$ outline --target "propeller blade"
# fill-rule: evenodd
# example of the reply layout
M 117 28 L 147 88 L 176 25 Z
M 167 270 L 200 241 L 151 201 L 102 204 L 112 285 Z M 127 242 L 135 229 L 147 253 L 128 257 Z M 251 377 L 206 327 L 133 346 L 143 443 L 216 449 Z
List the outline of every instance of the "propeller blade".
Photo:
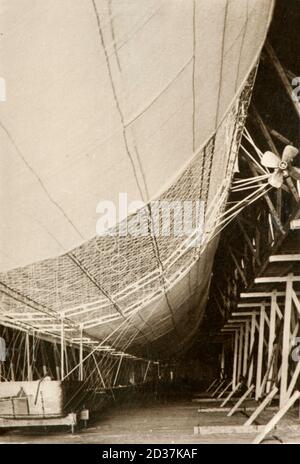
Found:
M 296 180 L 300 180 L 300 168 L 296 167 L 292 167 L 294 166 L 290 167 L 289 172 L 290 176 L 292 177 Z
M 280 188 L 283 184 L 284 178 L 282 171 L 276 171 L 270 175 L 268 179 L 268 183 L 272 186 L 276 188 Z
M 299 151 L 298 149 L 290 145 L 287 145 L 284 149 L 282 157 L 282 161 L 288 162 L 288 163 L 292 161 L 297 155 Z
M 272 152 L 270 151 L 266 151 L 263 155 L 261 159 L 261 164 L 266 167 L 271 168 L 277 168 L 280 162 L 281 161 L 279 157 Z

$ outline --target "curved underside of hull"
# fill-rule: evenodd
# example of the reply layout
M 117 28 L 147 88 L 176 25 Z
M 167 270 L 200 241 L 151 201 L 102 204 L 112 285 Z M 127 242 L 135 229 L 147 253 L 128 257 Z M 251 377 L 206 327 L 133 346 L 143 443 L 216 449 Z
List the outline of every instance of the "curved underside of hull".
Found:
M 0 109 L 2 146 L 6 154 L 1 160 L 3 170 L 8 172 L 10 187 L 1 191 L 5 218 L 0 225 L 1 281 L 1 323 L 54 336 L 59 336 L 62 323 L 68 340 L 72 342 L 83 334 L 87 344 L 97 342 L 149 357 L 168 356 L 185 349 L 201 322 L 206 302 L 217 239 L 253 86 L 258 58 L 269 24 L 273 3 L 269 0 L 196 1 L 174 2 L 167 0 L 92 1 L 87 4 L 80 0 L 52 2 L 10 1 L 4 9 L 5 24 L 3 61 L 9 87 L 7 100 Z M 202 223 L 183 235 L 155 233 L 155 228 L 163 229 L 162 219 L 152 200 L 163 202 L 201 202 L 204 214 Z M 110 200 L 117 204 L 119 192 L 126 192 L 129 200 L 142 201 L 144 205 L 110 228 L 110 235 L 95 236 L 97 217 L 96 208 L 99 201 Z M 142 236 L 119 234 L 124 224 L 132 231 L 141 220 L 145 219 L 148 233 Z M 170 216 L 171 230 L 175 219 Z

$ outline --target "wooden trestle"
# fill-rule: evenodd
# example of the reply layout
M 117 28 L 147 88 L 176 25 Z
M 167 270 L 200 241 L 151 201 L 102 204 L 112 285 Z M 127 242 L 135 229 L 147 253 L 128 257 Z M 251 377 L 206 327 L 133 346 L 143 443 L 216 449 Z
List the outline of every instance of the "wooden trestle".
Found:
M 220 377 L 206 392 L 209 396 L 222 401 L 216 411 L 224 410 L 229 417 L 242 407 L 245 402 L 251 398 L 251 414 L 242 427 L 238 426 L 234 429 L 235 433 L 259 433 L 253 443 L 260 443 L 299 398 L 300 394 L 300 221 L 300 184 L 287 176 L 282 189 L 272 189 L 258 203 L 243 211 L 227 233 L 223 234 L 220 245 L 219 260 L 217 254 L 211 293 L 209 310 L 223 321 L 216 340 L 221 346 Z M 299 146 L 299 128 L 300 103 L 292 97 L 291 74 L 280 62 L 271 44 L 267 43 L 264 52 L 265 72 L 278 79 L 278 92 L 289 96 L 292 104 L 287 115 L 286 127 L 294 129 L 294 145 Z M 256 106 L 263 98 L 268 99 L 268 95 L 262 94 L 255 98 L 250 108 L 249 128 L 254 139 L 258 141 L 261 151 L 269 150 L 280 156 L 284 146 L 292 143 L 280 133 L 280 124 L 277 119 L 276 131 L 270 128 L 270 122 L 266 124 L 264 115 L 260 114 Z M 259 157 L 252 150 L 253 158 L 245 157 L 245 150 L 240 151 L 244 176 L 261 174 Z M 271 404 L 276 410 L 269 423 L 259 427 L 254 425 L 257 418 Z M 245 140 L 246 151 L 252 151 L 249 143 Z M 231 424 L 223 431 L 233 431 Z M 211 426 L 206 433 L 214 433 Z M 222 431 L 220 426 L 215 432 Z
M 252 413 L 245 421 L 244 426 L 197 427 L 194 433 L 229 433 L 230 429 L 234 433 L 259 433 L 253 443 L 259 443 L 273 429 L 288 410 L 294 405 L 300 396 L 300 274 L 299 269 L 300 259 L 299 254 L 285 253 L 270 256 L 268 261 L 272 264 L 272 268 L 266 267 L 266 275 L 256 278 L 250 291 L 240 293 L 238 302 L 234 311 L 230 313 L 221 330 L 223 344 L 221 352 L 220 375 L 208 388 L 206 392 L 209 397 L 221 402 L 213 411 L 217 412 L 224 411 L 228 416 L 232 416 L 243 407 L 245 401 L 251 399 L 251 406 L 246 408 Z M 271 405 L 274 415 L 267 425 L 257 427 L 256 420 L 265 409 Z M 288 264 L 288 268 L 298 271 L 285 273 L 281 263 Z

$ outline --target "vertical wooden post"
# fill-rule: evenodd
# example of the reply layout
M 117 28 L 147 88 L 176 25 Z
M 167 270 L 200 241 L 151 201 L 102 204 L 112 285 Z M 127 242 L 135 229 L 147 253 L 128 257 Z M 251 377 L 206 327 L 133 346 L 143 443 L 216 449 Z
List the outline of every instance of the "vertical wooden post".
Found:
M 239 382 L 242 371 L 242 362 L 243 344 L 244 332 L 244 328 L 242 324 L 240 327 L 239 342 L 238 359 L 237 378 L 237 382 Z
M 47 375 L 47 371 L 45 358 L 44 347 L 44 343 L 42 339 L 41 343 L 41 347 L 40 349 L 42 362 L 42 366 L 43 376 L 46 376 Z
M 221 378 L 224 378 L 225 372 L 224 373 L 225 369 L 225 350 L 224 341 L 222 345 L 221 360 Z
M 145 383 L 147 376 L 151 361 L 148 361 L 145 371 L 143 379 L 143 383 Z
M 273 347 L 275 339 L 276 316 L 276 305 L 277 301 L 276 297 L 277 293 L 275 289 L 272 293 L 271 300 L 270 321 L 269 326 L 269 330 L 268 353 L 268 360 L 269 376 L 268 374 L 269 379 L 267 380 L 266 389 L 266 393 L 269 393 L 271 389 L 272 382 L 271 380 L 273 376 L 273 364 L 271 367 L 270 364 L 272 360 Z
M 234 356 L 233 365 L 232 384 L 232 390 L 234 391 L 236 387 L 237 383 L 237 367 L 238 349 L 238 341 L 239 337 L 238 330 L 236 330 L 234 336 Z
M 287 392 L 288 370 L 288 359 L 290 352 L 290 326 L 292 306 L 292 293 L 293 287 L 292 278 L 293 274 L 288 274 L 289 279 L 286 284 L 285 306 L 284 311 L 284 324 L 283 328 L 282 349 L 281 379 L 280 386 L 280 408 L 282 408 L 285 402 L 288 398 L 286 396 Z
M 26 351 L 27 369 L 27 380 L 30 381 L 32 380 L 32 371 L 31 367 L 30 350 L 30 343 L 29 334 L 27 331 L 26 336 Z
M 61 322 L 61 354 L 60 358 L 61 364 L 61 371 L 60 376 L 62 381 L 64 378 L 64 343 L 65 345 L 64 338 L 64 320 L 62 317 Z
M 243 371 L 243 376 L 246 376 L 247 370 L 249 345 L 249 321 L 246 321 L 245 325 L 244 340 L 244 351 L 243 364 L 243 368 L 242 373 Z
M 10 368 L 10 380 L 14 382 L 15 380 L 15 368 L 14 364 L 15 360 L 15 344 L 16 336 L 13 335 L 13 339 L 11 355 Z
M 79 381 L 83 381 L 83 338 L 82 340 L 83 334 L 83 330 L 81 326 L 80 333 L 80 339 L 79 356 Z
M 261 394 L 261 382 L 262 370 L 263 352 L 264 334 L 265 312 L 265 308 L 264 304 L 262 304 L 260 310 L 259 336 L 258 343 L 257 365 L 256 379 L 255 398 L 257 400 L 260 398 Z
M 251 324 L 250 343 L 250 355 L 252 356 L 250 361 L 248 377 L 248 381 L 247 386 L 250 387 L 252 382 L 253 374 L 253 362 L 254 356 L 253 351 L 255 339 L 255 329 L 256 319 L 256 315 L 254 312 L 251 317 Z
M 58 351 L 57 344 L 56 341 L 53 345 L 53 349 L 55 362 L 55 368 L 57 380 L 60 380 L 60 370 L 59 366 Z
M 135 385 L 136 381 L 135 383 L 135 365 L 133 361 L 132 366 L 132 371 L 130 373 L 130 383 L 133 385 Z
M 64 345 L 64 349 L 65 363 L 65 371 L 66 375 L 68 375 L 69 369 L 69 361 L 68 350 L 68 346 L 65 341 Z
M 14 368 L 13 362 L 10 363 L 10 367 L 11 381 L 15 382 L 13 381 L 15 381 L 15 377 Z
M 78 365 L 77 354 L 77 350 L 72 344 L 71 348 L 72 360 L 73 366 L 74 366 Z M 75 371 L 71 374 L 71 378 L 75 378 L 76 374 L 76 371 Z M 79 378 L 79 375 L 78 376 Z

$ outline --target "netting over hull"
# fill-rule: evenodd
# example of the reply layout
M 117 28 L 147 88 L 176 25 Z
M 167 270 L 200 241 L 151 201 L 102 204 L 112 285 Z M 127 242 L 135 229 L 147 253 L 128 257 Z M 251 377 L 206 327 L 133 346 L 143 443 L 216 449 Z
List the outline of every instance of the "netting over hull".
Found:
M 1 191 L 0 252 L 0 324 L 72 343 L 84 340 L 87 346 L 107 345 L 152 357 L 170 355 L 187 347 L 201 321 L 208 293 L 212 264 L 238 149 L 253 85 L 256 66 L 269 24 L 273 5 L 272 0 L 107 0 L 52 0 L 48 2 L 32 0 L 3 0 L 3 71 L 9 85 L 7 101 L 0 108 L 0 139 L 5 155 L 0 157 L 0 171 L 6 173 Z M 143 201 L 143 207 L 110 228 L 110 235 L 95 236 L 98 201 L 108 200 L 117 204 L 120 192 L 126 192 L 129 200 Z M 197 205 L 200 220 L 194 221 L 196 211 L 184 208 L 179 214 L 192 226 L 180 234 L 174 233 L 179 216 L 170 212 L 168 221 L 157 205 L 171 205 L 176 203 Z M 140 225 L 146 233 L 134 234 Z M 124 235 L 125 221 L 130 234 Z
M 258 56 L 266 35 L 272 10 L 273 0 L 50 0 L 2 0 L 1 31 L 1 75 L 7 82 L 7 98 L 0 106 L 0 169 L 1 175 L 0 272 L 6 271 L 60 255 L 84 244 L 95 236 L 99 215 L 96 208 L 100 201 L 108 200 L 118 204 L 119 192 L 126 192 L 129 202 L 141 200 L 147 203 L 166 191 L 199 150 L 216 131 L 232 103 L 237 97 Z M 200 194 L 204 199 L 209 179 L 205 177 Z M 210 161 L 208 147 L 206 160 L 208 170 Z M 173 195 L 171 187 L 167 195 Z
M 58 337 L 63 323 L 66 340 L 75 340 L 83 335 L 86 339 L 97 340 L 124 351 L 129 348 L 137 353 L 152 356 L 171 353 L 182 349 L 194 334 L 201 321 L 208 293 L 212 263 L 217 243 L 217 233 L 225 206 L 256 72 L 256 66 L 252 71 L 242 91 L 222 121 L 217 131 L 195 155 L 190 163 L 170 188 L 165 191 L 157 200 L 203 202 L 204 214 L 204 224 L 200 223 L 190 233 L 183 236 L 155 234 L 154 225 L 163 227 L 163 219 L 150 203 L 127 219 L 128 229 L 134 231 L 142 217 L 146 220 L 148 235 L 140 237 L 132 235 L 120 236 L 119 231 L 125 223 L 120 223 L 114 230 L 110 230 L 111 236 L 99 236 L 61 256 L 9 271 L 0 275 L 1 287 L 1 323 Z M 175 216 L 170 215 L 170 229 L 174 228 Z

